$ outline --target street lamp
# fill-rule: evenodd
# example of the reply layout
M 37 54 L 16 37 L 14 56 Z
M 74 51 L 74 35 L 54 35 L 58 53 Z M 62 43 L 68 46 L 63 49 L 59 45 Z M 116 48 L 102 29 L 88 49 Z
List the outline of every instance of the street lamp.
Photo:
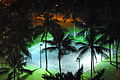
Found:
M 76 57 L 78 58 L 75 60 L 79 62 L 79 68 L 80 70 L 80 57 Z

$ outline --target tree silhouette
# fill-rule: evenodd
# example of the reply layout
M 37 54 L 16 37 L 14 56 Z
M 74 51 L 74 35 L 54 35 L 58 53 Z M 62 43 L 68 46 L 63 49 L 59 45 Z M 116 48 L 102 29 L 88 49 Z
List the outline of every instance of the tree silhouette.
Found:
M 69 39 L 70 35 L 65 35 L 64 33 L 60 33 L 63 32 L 59 29 L 57 29 L 56 33 L 57 31 L 57 34 L 53 34 L 53 38 L 54 36 L 53 40 L 45 41 L 49 44 L 53 46 L 52 47 L 48 47 L 44 49 L 47 50 L 48 50 L 52 51 L 58 49 L 58 55 L 59 65 L 60 75 L 61 73 L 61 59 L 64 54 L 65 56 L 65 53 L 63 52 L 68 51 L 76 52 L 77 51 L 75 47 L 71 45 L 72 39 Z
M 100 41 L 99 41 L 100 40 L 100 38 L 99 39 L 96 39 L 96 31 L 95 31 L 95 28 L 93 27 L 89 29 L 89 32 L 88 35 L 86 36 L 86 40 L 87 42 L 85 43 L 84 42 L 78 42 L 76 44 L 80 44 L 80 45 L 83 45 L 79 48 L 80 54 L 78 55 L 78 59 L 81 55 L 85 54 L 87 51 L 90 51 L 90 55 L 91 55 L 91 78 L 92 78 L 92 72 L 94 70 L 94 58 L 96 58 L 96 53 L 98 53 L 98 54 L 102 54 L 103 56 L 107 56 L 104 51 L 108 51 L 108 49 L 99 45 Z M 99 43 L 98 42 L 99 42 Z

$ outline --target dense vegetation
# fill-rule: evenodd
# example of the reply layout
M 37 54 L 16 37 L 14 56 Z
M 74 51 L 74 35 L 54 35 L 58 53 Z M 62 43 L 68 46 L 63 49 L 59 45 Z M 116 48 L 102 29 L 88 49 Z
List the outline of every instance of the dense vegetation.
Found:
M 9 1 L 7 3 L 3 3 L 3 0 L 1 0 L 0 3 L 0 57 L 5 60 L 4 61 L 3 63 L 7 63 L 7 66 L 0 69 L 0 75 L 4 74 L 8 75 L 7 80 L 20 80 L 20 75 L 26 72 L 30 74 L 32 74 L 36 69 L 32 71 L 24 68 L 23 66 L 26 65 L 25 59 L 31 59 L 31 55 L 27 48 L 34 42 L 34 40 L 40 36 L 40 42 L 45 42 L 45 51 L 46 67 L 46 71 L 48 71 L 49 73 L 48 66 L 48 62 L 47 49 L 51 50 L 58 49 L 59 51 L 58 55 L 60 74 L 58 74 L 62 77 L 60 61 L 61 61 L 61 56 L 63 56 L 62 50 L 75 51 L 79 51 L 81 55 L 78 55 L 78 58 L 80 58 L 82 54 L 86 53 L 87 49 L 91 51 L 91 79 L 93 79 L 94 63 L 94 58 L 96 58 L 95 54 L 97 53 L 102 55 L 103 56 L 108 56 L 103 52 L 105 51 L 109 51 L 110 64 L 112 64 L 111 56 L 112 54 L 111 50 L 113 45 L 115 48 L 115 63 L 116 71 L 119 72 L 119 63 L 118 56 L 120 40 L 120 32 L 119 28 L 120 18 L 120 3 L 116 1 L 110 0 L 103 1 L 91 0 L 69 0 L 69 2 L 66 0 L 17 0 L 13 2 Z M 80 27 L 80 32 L 75 35 L 84 36 L 84 43 L 80 41 L 82 40 L 78 40 L 79 42 L 75 44 L 77 44 L 84 45 L 78 49 L 80 50 L 76 50 L 74 46 L 71 45 L 73 37 L 71 37 L 72 34 L 69 35 L 64 33 L 67 30 L 62 29 L 60 25 L 58 20 L 53 18 L 53 14 L 58 14 L 56 13 L 61 13 L 64 15 L 63 20 L 64 24 L 70 18 L 72 18 L 72 23 L 74 23 L 79 29 Z M 42 24 L 36 26 L 32 24 L 33 20 L 32 16 L 33 12 L 37 17 L 42 16 L 43 18 Z M 47 48 L 47 44 L 48 42 L 53 45 L 56 47 Z M 49 33 L 53 39 L 52 41 L 48 41 L 48 37 Z M 109 45 L 109 49 L 106 48 L 105 45 Z M 73 79 L 77 77 L 75 75 Z M 68 75 L 69 74 L 66 74 L 62 76 Z M 103 70 L 102 72 L 98 72 L 100 73 L 104 72 Z M 72 74 L 70 73 L 70 75 L 74 75 Z M 8 3 L 9 5 L 6 4 Z M 78 21 L 81 20 L 80 22 Z M 97 37 L 100 36 L 99 38 Z

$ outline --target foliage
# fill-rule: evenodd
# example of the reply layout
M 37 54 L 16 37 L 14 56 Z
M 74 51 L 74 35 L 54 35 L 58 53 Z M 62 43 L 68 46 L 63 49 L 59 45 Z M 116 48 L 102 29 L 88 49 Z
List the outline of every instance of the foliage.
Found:
M 5 80 L 12 80 L 12 78 L 17 78 L 17 80 L 20 80 L 20 75 L 26 72 L 27 73 L 31 74 L 32 76 L 32 73 L 36 70 L 38 69 L 36 69 L 32 71 L 28 69 L 24 69 L 26 68 L 22 67 L 26 65 L 26 62 L 23 61 L 27 58 L 22 55 L 19 54 L 13 55 L 7 58 L 9 61 L 8 65 L 10 66 L 8 67 L 0 68 L 0 75 L 8 75 L 7 79 Z
M 93 76 L 95 77 L 91 79 L 94 80 L 101 80 L 101 78 L 103 75 L 105 71 L 105 69 L 101 69 L 103 70 L 97 71 L 98 74 L 95 76 Z M 103 78 L 102 80 L 104 80 Z
M 72 72 L 68 72 L 65 74 L 66 73 L 59 74 L 61 73 L 54 74 L 56 75 L 50 74 L 51 75 L 43 74 L 42 78 L 44 78 L 46 80 L 82 80 L 83 75 L 82 77 L 83 71 L 83 67 L 81 67 L 74 75 Z
M 66 50 L 67 51 L 76 52 L 77 52 L 76 48 L 75 47 L 71 45 L 72 41 L 72 39 L 68 38 L 71 36 L 69 35 L 65 35 L 61 29 L 59 29 L 54 32 L 60 32 L 58 34 L 54 34 L 52 31 L 53 35 L 52 33 L 53 37 L 53 40 L 44 41 L 47 43 L 53 46 L 49 47 L 48 47 L 43 50 L 48 50 L 52 51 L 57 49 L 58 50 L 58 54 L 59 66 L 60 74 L 61 72 L 61 59 L 63 55 L 65 55 Z M 71 52 L 69 52 L 69 53 L 70 53 Z

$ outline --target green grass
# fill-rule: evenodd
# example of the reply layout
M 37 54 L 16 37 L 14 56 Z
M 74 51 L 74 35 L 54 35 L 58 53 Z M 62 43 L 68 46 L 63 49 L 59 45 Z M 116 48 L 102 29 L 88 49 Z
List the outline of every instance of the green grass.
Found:
M 27 73 L 24 73 L 20 75 L 20 80 L 44 80 L 42 77 L 43 76 L 43 74 L 46 74 L 49 75 L 49 73 L 47 71 L 45 71 L 45 69 L 40 69 L 40 68 L 31 65 L 24 66 L 25 69 L 33 70 L 32 71 L 35 70 L 31 75 Z M 0 76 L 0 80 L 5 80 L 8 77 L 7 75 L 2 75 L 2 76 Z M 51 70 L 49 72 L 51 72 L 53 74 L 57 73 L 57 71 Z M 35 69 L 36 69 L 36 70 Z
M 44 70 L 46 69 L 39 69 L 38 67 L 30 66 L 32 65 L 28 65 L 24 67 L 27 69 L 32 70 L 38 69 L 35 71 L 34 71 L 32 75 L 30 75 L 26 73 L 22 74 L 21 76 L 21 80 L 44 80 L 42 77 L 43 74 L 48 74 L 48 75 L 50 74 L 46 71 Z M 50 70 L 51 73 L 55 74 L 57 71 Z
M 117 74 L 116 69 L 116 67 L 110 64 L 109 59 L 104 59 L 103 62 L 100 63 L 95 66 L 95 70 L 98 71 L 104 69 L 105 69 L 105 72 L 103 76 L 101 77 L 105 80 L 116 80 L 116 74 L 117 76 L 116 72 Z M 90 70 L 86 71 L 83 75 L 85 79 L 90 79 Z M 98 73 L 93 73 L 93 77 L 94 76 Z M 114 61 L 115 61 L 115 58 L 111 59 Z M 120 61 L 120 56 L 119 58 L 119 63 Z M 113 63 L 114 65 L 116 64 L 114 63 Z M 120 68 L 120 65 L 119 66 Z M 120 74 L 120 71 L 119 72 Z
M 109 59 L 104 59 L 103 62 L 100 63 L 95 66 L 95 70 L 98 71 L 102 69 L 105 69 L 105 72 L 103 76 L 101 77 L 104 78 L 104 80 L 115 80 L 117 74 L 116 73 L 116 67 L 115 67 L 109 63 Z M 35 71 L 35 73 L 34 71 L 32 75 L 28 75 L 28 77 L 26 78 L 22 76 L 26 75 L 26 73 L 22 74 L 21 77 L 22 77 L 21 80 L 43 80 L 42 75 L 43 74 L 48 74 L 48 75 L 50 74 L 43 69 L 39 69 Z M 83 75 L 85 80 L 89 80 L 90 78 L 90 70 L 86 71 Z M 38 67 L 30 66 L 32 65 L 28 65 L 24 68 L 32 70 L 39 68 Z M 49 71 L 54 74 L 58 71 L 51 71 L 53 70 Z M 115 58 L 114 58 L 111 60 L 115 61 Z M 95 76 L 97 73 L 92 74 Z M 120 61 L 120 57 L 119 55 L 119 59 Z M 119 66 L 120 68 L 120 65 Z

